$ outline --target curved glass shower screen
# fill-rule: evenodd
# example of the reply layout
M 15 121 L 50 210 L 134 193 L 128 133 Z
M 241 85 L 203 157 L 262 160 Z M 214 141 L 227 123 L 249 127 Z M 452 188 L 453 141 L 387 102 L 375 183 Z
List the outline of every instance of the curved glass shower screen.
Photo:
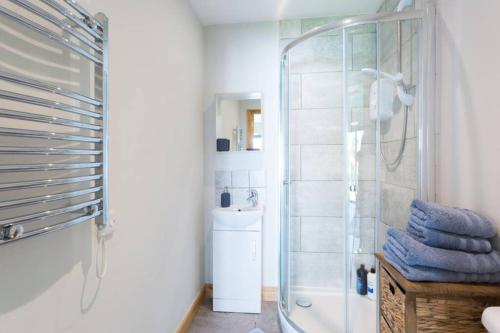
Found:
M 427 31 L 425 24 L 426 12 L 415 11 L 375 15 L 340 20 L 315 29 L 288 43 L 283 52 L 281 75 L 281 91 L 282 103 L 281 122 L 282 156 L 280 283 L 280 311 L 287 328 L 297 332 L 377 332 L 376 300 L 360 294 L 356 282 L 358 272 L 375 267 L 374 252 L 380 250 L 388 226 L 403 227 L 410 201 L 416 197 L 427 199 L 426 149 L 428 132 L 424 96 L 428 88 L 424 78 L 427 67 L 424 47 Z

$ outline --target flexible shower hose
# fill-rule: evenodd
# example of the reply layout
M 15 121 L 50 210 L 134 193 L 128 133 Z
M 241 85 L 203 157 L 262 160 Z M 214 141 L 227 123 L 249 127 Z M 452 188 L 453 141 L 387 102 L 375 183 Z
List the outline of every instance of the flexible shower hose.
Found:
M 393 171 L 400 165 L 403 155 L 405 148 L 406 143 L 407 127 L 408 121 L 409 105 L 405 105 L 404 117 L 404 121 L 402 130 L 400 146 L 399 149 L 398 154 L 394 160 L 390 161 L 389 162 L 387 158 L 384 153 L 384 150 L 381 142 L 381 147 L 380 152 L 386 166 L 389 171 Z M 405 86 L 404 89 L 405 93 L 407 93 L 407 89 Z

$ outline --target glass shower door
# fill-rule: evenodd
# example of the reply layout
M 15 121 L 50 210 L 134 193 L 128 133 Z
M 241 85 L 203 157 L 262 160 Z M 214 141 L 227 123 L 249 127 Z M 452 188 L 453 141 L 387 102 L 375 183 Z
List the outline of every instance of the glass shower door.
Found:
M 344 29 L 344 83 L 344 105 L 345 161 L 344 166 L 345 182 L 345 251 L 345 259 L 347 267 L 344 284 L 344 294 L 346 305 L 346 323 L 349 332 L 376 332 L 376 302 L 366 297 L 366 286 L 356 285 L 358 274 L 365 275 L 375 264 L 374 256 L 377 218 L 376 210 L 377 194 L 377 117 L 370 112 L 370 92 L 373 85 L 377 85 L 375 78 L 365 74 L 367 68 L 372 69 L 376 74 L 377 64 L 377 24 L 369 23 Z
M 281 74 L 280 83 L 281 87 L 280 138 L 280 168 L 281 176 L 280 178 L 282 182 L 280 190 L 280 256 L 280 280 L 279 301 L 282 308 L 288 314 L 290 307 L 289 303 L 290 295 L 290 227 L 289 190 L 290 177 L 289 158 L 289 110 L 289 92 L 288 61 L 288 57 L 283 57 L 281 65 Z
M 283 212 L 289 220 L 281 225 L 287 229 L 282 231 L 282 245 L 286 245 L 288 259 L 288 308 L 289 318 L 304 331 L 317 333 L 344 332 L 344 278 L 346 269 L 344 247 L 344 175 L 343 164 L 344 156 L 342 87 L 343 81 L 343 44 L 342 30 L 335 29 L 313 37 L 294 47 L 288 54 L 288 62 L 289 97 L 283 100 L 290 104 L 283 110 L 288 116 L 287 122 L 289 134 L 282 142 L 288 141 L 286 160 L 289 184 L 283 192 L 289 191 L 288 198 L 289 211 Z
M 418 154 L 418 125 L 420 114 L 419 105 L 421 85 L 420 29 L 421 19 L 389 21 L 358 25 L 344 29 L 344 111 L 346 200 L 345 205 L 345 247 L 347 271 L 345 279 L 346 323 L 349 332 L 377 332 L 376 299 L 361 295 L 357 282 L 358 274 L 362 277 L 375 266 L 374 252 L 380 251 L 388 227 L 404 228 L 411 200 L 419 196 L 418 189 L 419 167 Z M 398 87 L 402 87 L 402 91 L 412 97 L 412 102 L 409 106 L 402 103 L 405 99 Z M 362 286 L 361 294 L 365 293 L 366 286 Z

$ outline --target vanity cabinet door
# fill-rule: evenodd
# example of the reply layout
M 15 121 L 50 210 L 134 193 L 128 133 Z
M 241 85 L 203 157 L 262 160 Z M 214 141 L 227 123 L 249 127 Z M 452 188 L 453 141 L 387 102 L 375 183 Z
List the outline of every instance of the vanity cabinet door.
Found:
M 244 312 L 242 309 L 246 303 L 259 304 L 259 312 L 260 310 L 261 288 L 261 266 L 262 262 L 261 245 L 261 232 L 235 231 L 214 231 L 213 242 L 213 292 L 214 304 L 219 300 L 231 300 L 231 304 L 235 304 L 234 309 L 225 311 Z

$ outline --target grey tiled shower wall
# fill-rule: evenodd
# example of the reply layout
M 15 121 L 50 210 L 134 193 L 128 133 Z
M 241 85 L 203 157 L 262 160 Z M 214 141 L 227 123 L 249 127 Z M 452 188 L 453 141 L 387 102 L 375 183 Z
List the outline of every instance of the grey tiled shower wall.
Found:
M 343 54 L 342 36 L 339 31 L 332 31 L 304 42 L 290 51 L 290 120 L 291 168 L 291 228 L 292 232 L 291 281 L 292 286 L 343 288 L 344 260 L 344 168 L 343 102 L 342 98 Z M 348 248 L 354 253 L 351 272 L 362 263 L 373 264 L 375 207 L 375 122 L 369 119 L 368 110 L 370 84 L 374 81 L 360 72 L 363 67 L 376 67 L 376 37 L 373 25 L 350 30 L 347 53 L 349 103 L 352 121 L 357 123 L 357 128 L 352 130 L 364 134 L 358 137 L 359 147 L 356 158 L 359 162 L 358 192 L 354 208 L 356 217 L 354 226 L 350 228 L 354 241 Z M 279 23 L 281 48 L 304 32 L 338 18 L 286 20 Z

